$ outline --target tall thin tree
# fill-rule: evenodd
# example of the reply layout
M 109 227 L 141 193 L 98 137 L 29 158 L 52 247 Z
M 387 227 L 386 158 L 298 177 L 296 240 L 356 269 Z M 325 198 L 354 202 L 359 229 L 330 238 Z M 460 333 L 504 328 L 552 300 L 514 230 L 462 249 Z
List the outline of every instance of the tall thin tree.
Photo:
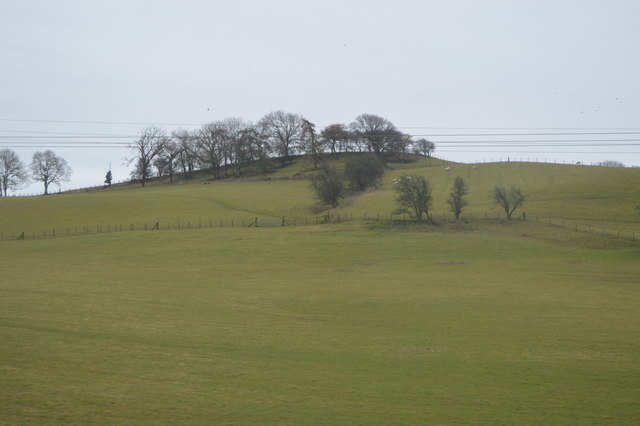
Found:
M 450 207 L 450 209 L 454 214 L 457 221 L 461 214 L 464 207 L 468 205 L 468 203 L 465 198 L 465 196 L 468 192 L 468 186 L 462 177 L 456 176 L 454 180 L 452 191 L 448 200 L 447 201 Z

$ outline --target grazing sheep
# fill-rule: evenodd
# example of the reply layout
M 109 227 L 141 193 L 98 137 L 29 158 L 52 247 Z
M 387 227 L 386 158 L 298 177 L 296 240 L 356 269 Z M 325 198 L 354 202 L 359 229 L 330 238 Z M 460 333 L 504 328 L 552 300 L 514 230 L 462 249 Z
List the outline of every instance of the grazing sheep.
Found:
M 446 166 L 445 171 L 450 171 L 451 169 L 451 167 L 447 167 Z
M 473 167 L 472 165 L 472 170 L 478 169 L 477 168 L 477 167 L 475 164 Z

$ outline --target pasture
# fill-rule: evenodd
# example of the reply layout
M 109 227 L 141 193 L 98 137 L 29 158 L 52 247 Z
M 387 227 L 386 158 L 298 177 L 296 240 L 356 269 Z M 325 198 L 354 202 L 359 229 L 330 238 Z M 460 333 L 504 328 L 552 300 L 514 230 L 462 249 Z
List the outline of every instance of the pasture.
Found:
M 22 232 L 50 232 L 55 228 L 62 233 L 67 229 L 90 227 L 125 226 L 161 223 L 176 226 L 177 222 L 235 221 L 249 223 L 256 217 L 296 217 L 301 220 L 306 216 L 322 215 L 312 211 L 315 201 L 307 179 L 298 178 L 315 172 L 307 160 L 299 159 L 291 165 L 273 172 L 266 181 L 256 175 L 210 182 L 200 175 L 194 181 L 184 180 L 172 185 L 153 183 L 145 188 L 135 185 L 124 185 L 102 190 L 58 194 L 45 197 L 8 197 L 0 202 L 0 233 L 15 237 Z M 489 216 L 496 217 L 502 214 L 491 202 L 491 192 L 494 185 L 519 186 L 529 198 L 523 209 L 529 217 L 553 218 L 640 235 L 640 222 L 636 207 L 640 202 L 640 169 L 595 167 L 533 163 L 499 163 L 472 165 L 444 163 L 435 159 L 423 159 L 414 163 L 389 163 L 383 180 L 377 189 L 344 199 L 334 212 L 362 218 L 364 214 L 386 217 L 396 209 L 391 181 L 404 173 L 424 175 L 432 184 L 434 195 L 433 213 L 436 218 L 451 217 L 446 201 L 454 178 L 460 174 L 471 187 L 467 197 L 470 203 L 463 214 L 464 218 Z M 443 165 L 452 167 L 448 173 Z
M 291 228 L 245 228 L 181 231 L 149 231 L 46 240 L 2 242 L 0 255 L 2 328 L 0 424 L 38 423 L 347 424 L 636 424 L 640 419 L 640 303 L 638 247 L 628 242 L 587 235 L 592 247 L 575 241 L 575 234 L 528 222 L 461 230 L 423 227 L 394 228 L 365 222 Z
M 573 231 L 539 222 L 487 222 L 478 218 L 499 213 L 488 199 L 493 185 L 518 185 L 529 197 L 526 213 L 640 233 L 640 221 L 634 208 L 640 201 L 640 170 L 516 163 L 470 165 L 442 164 L 425 160 L 417 163 L 391 163 L 379 188 L 343 200 L 335 213 L 386 215 L 395 209 L 391 180 L 405 172 L 427 176 L 434 188 L 434 216 L 444 214 L 452 180 L 459 174 L 470 184 L 469 204 L 461 222 L 434 226 L 358 220 L 323 225 L 265 228 L 236 227 L 122 232 L 50 239 L 0 242 L 0 424 L 161 424 L 639 424 L 640 416 L 640 242 L 633 240 Z M 37 197 L 0 199 L 0 232 L 4 234 L 99 225 L 219 219 L 313 215 L 315 200 L 303 175 L 313 171 L 300 161 L 273 173 L 270 181 L 257 176 L 206 183 L 206 177 L 173 185 L 121 186 L 97 191 Z

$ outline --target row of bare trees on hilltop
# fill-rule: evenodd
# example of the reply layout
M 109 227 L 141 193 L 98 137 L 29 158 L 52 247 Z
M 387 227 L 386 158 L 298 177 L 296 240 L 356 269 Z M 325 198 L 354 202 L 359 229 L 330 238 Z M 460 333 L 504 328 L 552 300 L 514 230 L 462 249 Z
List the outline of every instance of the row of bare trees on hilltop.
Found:
M 261 160 L 265 166 L 267 158 L 278 157 L 282 166 L 292 161 L 292 156 L 299 154 L 308 154 L 317 168 L 323 154 L 335 154 L 341 152 L 405 153 L 413 152 L 431 157 L 436 145 L 425 139 L 414 139 L 409 135 L 398 130 L 395 125 L 385 118 L 371 114 L 362 114 L 349 124 L 331 124 L 318 132 L 314 124 L 301 115 L 274 110 L 255 123 L 238 118 L 230 118 L 205 124 L 201 128 L 191 131 L 181 129 L 168 133 L 164 129 L 154 126 L 143 129 L 139 138 L 130 146 L 132 154 L 128 163 L 134 165 L 131 177 L 144 185 L 152 176 L 168 176 L 171 182 L 175 173 L 182 173 L 189 179 L 197 169 L 211 169 L 216 178 L 223 172 L 241 176 L 242 165 Z

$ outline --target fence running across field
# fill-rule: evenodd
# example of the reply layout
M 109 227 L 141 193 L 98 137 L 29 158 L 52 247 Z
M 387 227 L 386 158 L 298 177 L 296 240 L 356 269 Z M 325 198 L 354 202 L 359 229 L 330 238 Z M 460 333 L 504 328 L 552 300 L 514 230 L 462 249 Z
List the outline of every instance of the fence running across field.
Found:
M 338 223 L 357 220 L 370 221 L 385 221 L 389 223 L 407 225 L 416 223 L 414 219 L 406 215 L 390 214 L 382 214 L 334 212 L 329 214 L 308 216 L 259 217 L 238 219 L 222 219 L 162 221 L 139 223 L 58 228 L 40 231 L 22 231 L 14 233 L 0 233 L 0 240 L 13 240 L 44 239 L 79 236 L 138 231 L 173 230 L 188 230 L 210 228 L 255 227 L 253 228 L 272 227 L 318 225 L 329 223 Z M 563 219 L 547 218 L 523 214 L 514 221 L 536 222 L 560 227 L 577 232 L 595 234 L 636 241 L 635 231 L 622 231 L 595 225 L 567 221 Z M 471 213 L 460 219 L 463 221 L 505 222 L 504 217 L 494 213 L 481 215 Z M 431 216 L 436 223 L 451 223 L 455 221 L 451 213 L 442 213 Z

